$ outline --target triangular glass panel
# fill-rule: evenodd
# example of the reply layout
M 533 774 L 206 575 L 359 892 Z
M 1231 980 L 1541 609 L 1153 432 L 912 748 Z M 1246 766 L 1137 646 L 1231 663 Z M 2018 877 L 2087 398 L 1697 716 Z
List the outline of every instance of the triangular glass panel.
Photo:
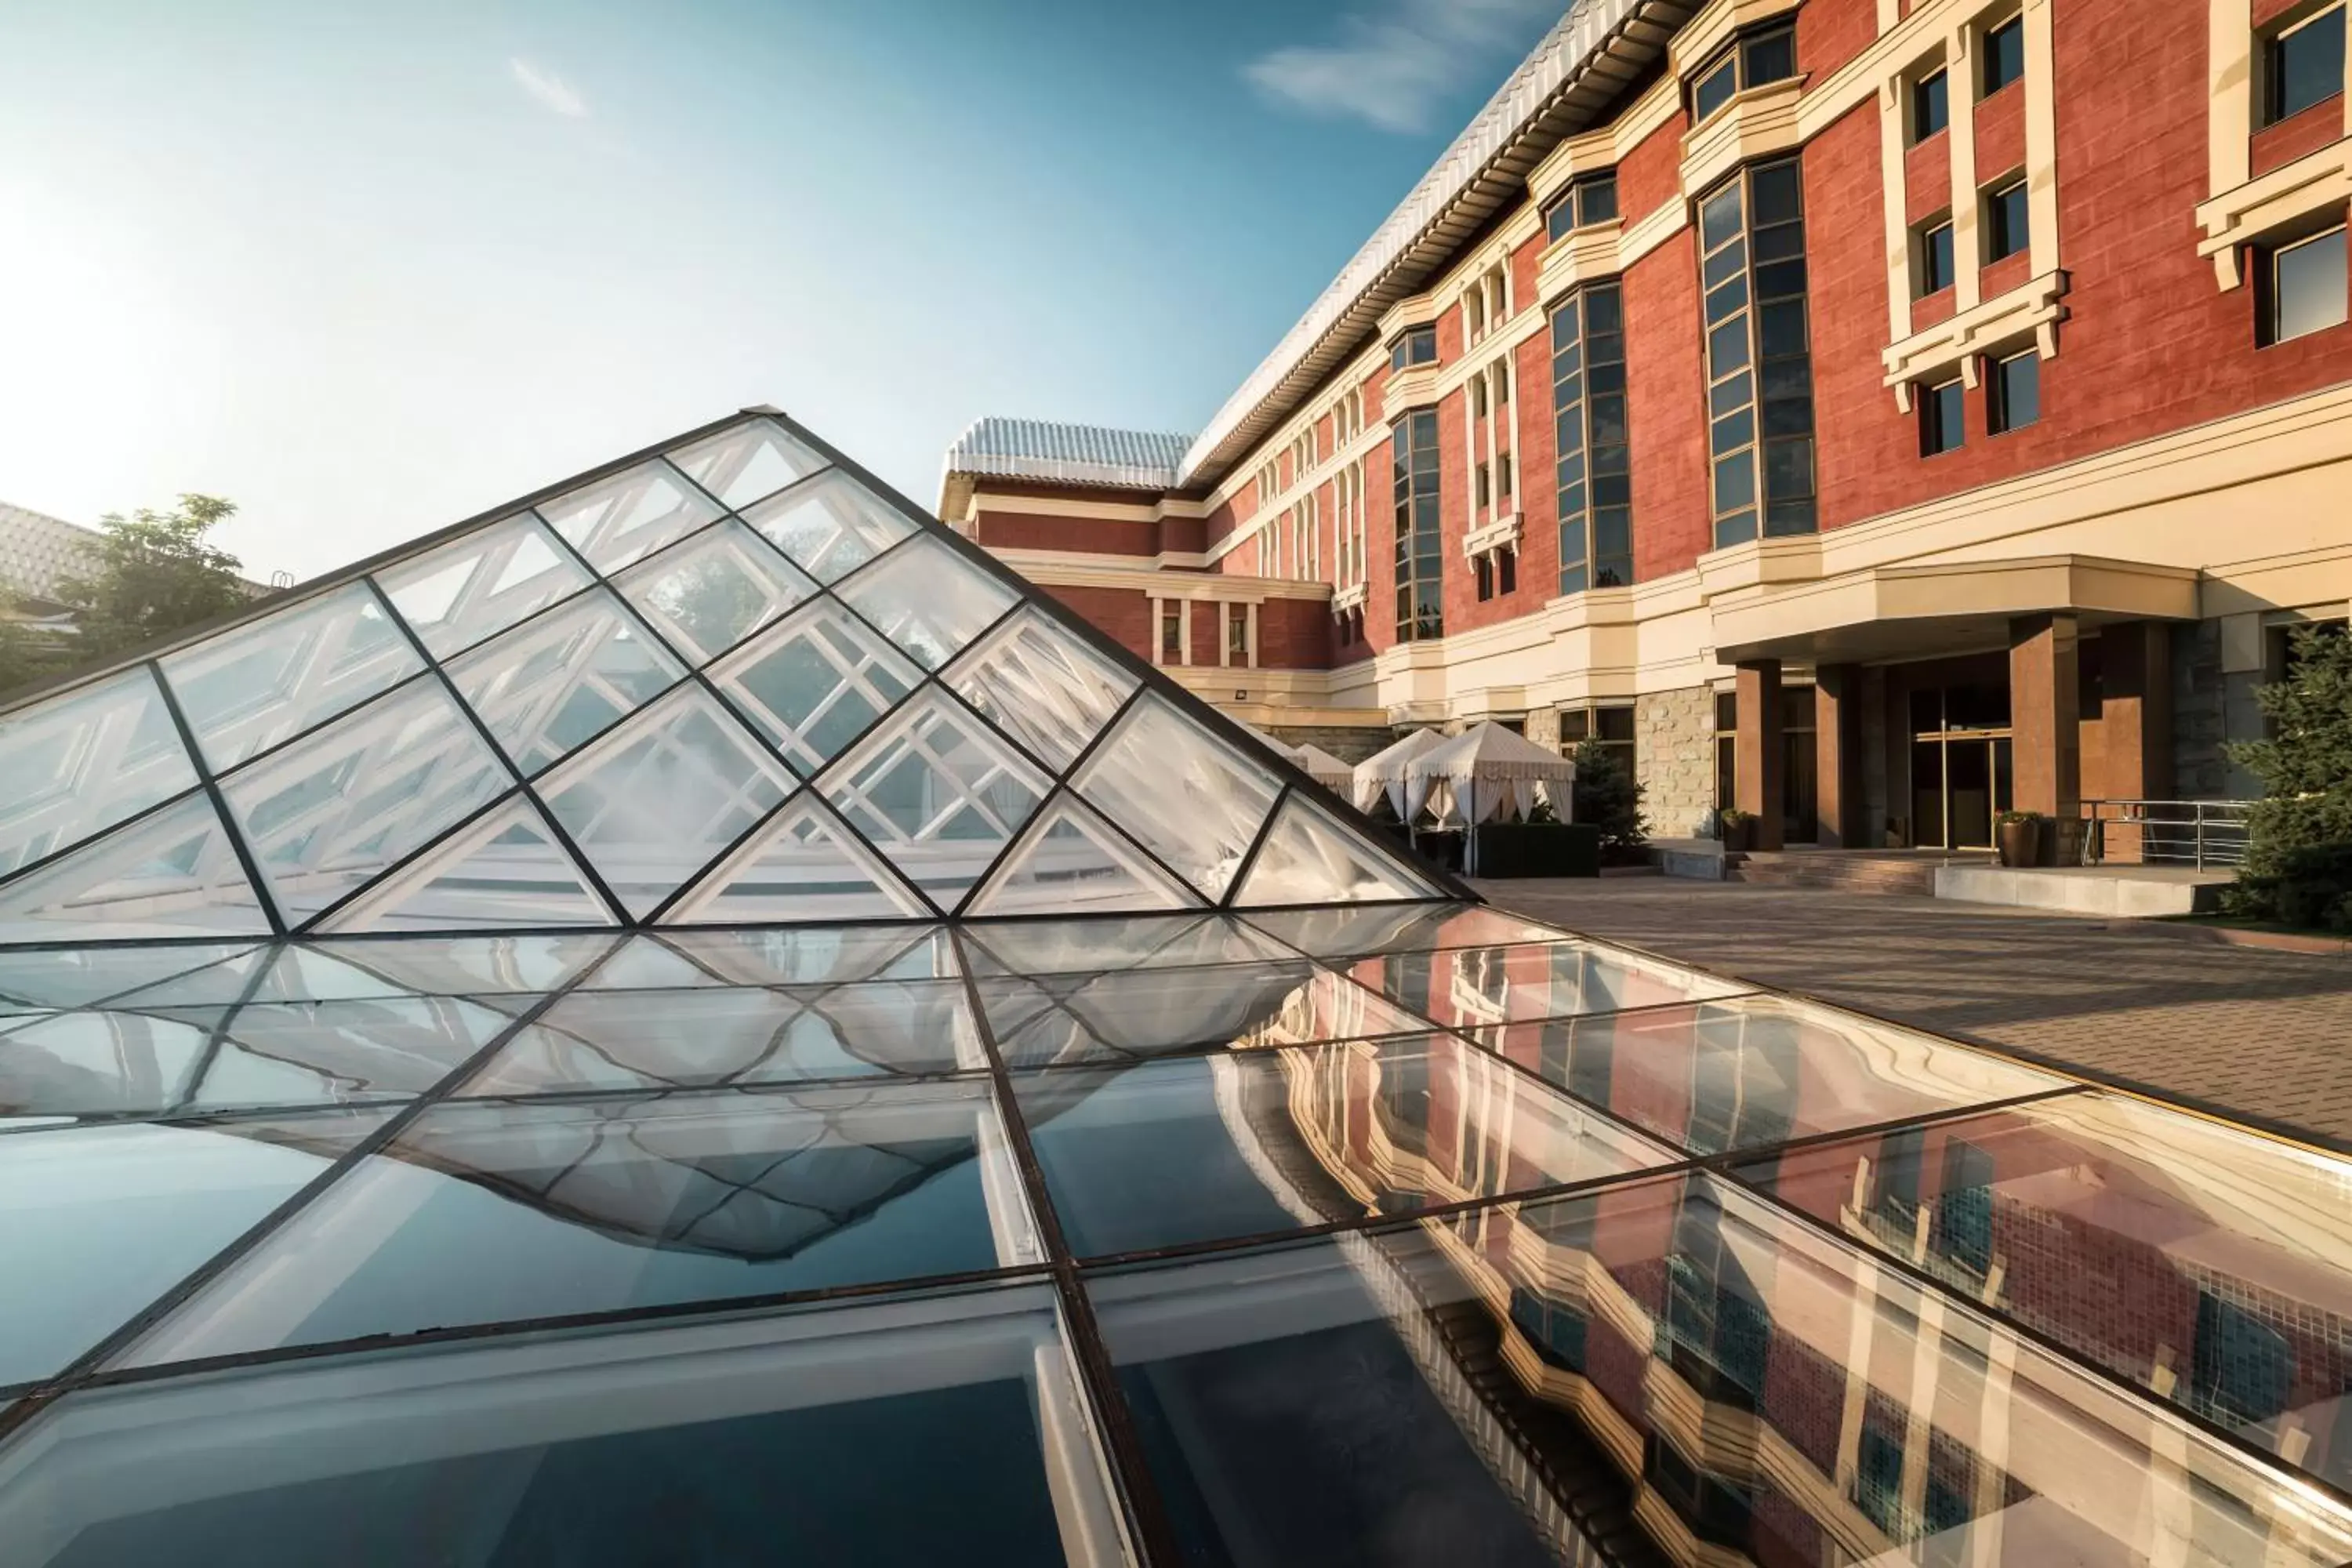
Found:
M 425 668 L 422 661 L 366 584 L 351 584 L 164 658 L 163 670 L 212 770 L 222 773 L 256 753 L 345 712 Z
M 674 645 L 698 665 L 719 656 L 819 590 L 805 575 L 740 522 L 728 520 L 645 561 L 617 580 L 620 590 Z
M 710 668 L 709 678 L 743 711 L 795 769 L 811 775 L 908 693 L 923 679 L 919 668 L 858 618 L 830 597 L 811 603 Z
M 670 454 L 670 459 L 702 489 L 734 510 L 744 507 L 825 466 L 825 460 L 768 418 L 757 418 L 733 426 Z
M 818 801 L 806 795 L 790 804 L 668 911 L 665 921 L 680 924 L 771 924 L 869 920 L 927 915 L 929 910 L 873 852 L 858 843 Z
M 1087 914 L 1168 910 L 1198 906 L 1199 899 L 1137 847 L 1065 790 L 1034 819 L 1023 838 L 971 900 L 965 912 L 972 916 L 1064 912 Z
M 523 513 L 484 528 L 428 552 L 377 571 L 373 575 L 396 611 L 436 658 L 446 658 L 587 586 L 593 579 L 532 514 Z
M 408 994 L 407 987 L 389 987 L 382 978 L 301 943 L 276 943 L 247 949 L 233 959 L 167 979 L 116 998 L 111 1005 L 129 1008 L 221 1005 L 257 1001 L 308 1001 Z
M 317 943 L 314 951 L 380 977 L 389 995 L 404 992 L 438 995 L 543 993 L 569 984 L 611 951 L 616 939 L 606 933 L 481 935 L 430 940 L 406 936 L 395 941 L 343 941 Z
M 541 792 L 553 815 L 635 918 L 643 919 L 738 840 L 790 794 L 797 781 L 705 691 L 687 686 L 645 711 L 593 748 L 571 759 L 545 781 Z
M 251 942 L 195 942 L 0 952 L 0 995 L 32 1007 L 68 1007 L 110 1000 L 178 976 L 196 973 L 257 950 Z
M 396 862 L 511 787 L 511 776 L 436 679 L 413 683 L 223 781 L 226 800 L 288 927 L 299 926 L 373 879 Z
M 1089 803 L 1213 900 L 1222 899 L 1275 802 L 1280 785 L 1272 773 L 1206 731 L 1162 698 L 1148 694 L 1135 704 L 1073 779 L 1075 786 Z
M 1018 595 L 1004 583 L 965 560 L 955 549 L 938 539 L 928 536 L 908 541 L 840 584 L 835 590 L 844 600 L 927 668 L 938 669 L 1017 602 Z
M 0 721 L 0 877 L 22 869 L 197 784 L 197 777 L 151 670 L 142 666 L 66 692 Z
M 583 595 L 485 645 L 448 666 L 450 679 L 507 754 L 524 773 L 535 773 L 601 733 L 685 677 L 685 669 L 611 592 L 601 590 Z
M 819 582 L 830 584 L 918 531 L 918 525 L 846 474 L 834 470 L 741 511 L 742 518 Z
M 519 795 L 413 862 L 386 876 L 321 923 L 320 931 L 340 933 L 404 931 L 442 931 L 488 927 L 605 926 L 615 922 L 530 799 Z
M 949 684 L 977 710 L 1056 770 L 1066 768 L 1112 717 L 1139 682 L 1033 606 L 1025 608 L 963 652 L 949 675 Z
M 819 783 L 830 803 L 942 910 L 952 910 L 997 858 L 1040 804 L 1050 783 L 950 695 L 933 687 L 920 692 L 894 710 L 872 734 L 832 764 Z
M 0 941 L 19 942 L 205 935 L 267 935 L 270 925 L 236 854 L 234 843 L 206 795 L 198 792 L 0 885 Z
M 656 458 L 572 491 L 539 506 L 540 515 L 598 572 L 610 574 L 719 518 L 723 512 L 666 463 Z
M 1443 895 L 1356 831 L 1351 830 L 1296 790 L 1286 799 L 1234 901 L 1235 905 L 1255 907 L 1433 899 Z

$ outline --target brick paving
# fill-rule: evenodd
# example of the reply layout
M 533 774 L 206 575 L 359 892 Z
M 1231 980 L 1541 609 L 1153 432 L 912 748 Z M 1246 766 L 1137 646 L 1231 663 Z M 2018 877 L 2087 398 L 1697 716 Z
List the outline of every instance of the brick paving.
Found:
M 1581 931 L 2030 1056 L 2352 1149 L 2352 958 L 2267 952 L 2200 942 L 2133 925 L 1919 898 L 1642 878 L 1480 883 L 1493 903 Z

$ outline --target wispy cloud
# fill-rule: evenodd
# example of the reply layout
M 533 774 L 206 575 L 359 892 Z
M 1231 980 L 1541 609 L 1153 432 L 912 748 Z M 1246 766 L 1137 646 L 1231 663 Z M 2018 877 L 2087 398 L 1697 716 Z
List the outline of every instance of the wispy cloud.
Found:
M 1261 93 L 1276 103 L 1321 116 L 1360 119 L 1382 130 L 1404 134 L 1429 131 L 1443 103 L 1476 77 L 1486 74 L 1497 52 L 1529 42 L 1528 27 L 1538 16 L 1558 16 L 1565 0 L 1373 0 L 1372 6 L 1345 16 L 1336 42 L 1285 46 L 1249 62 L 1242 73 Z
M 541 107 L 560 116 L 573 119 L 590 118 L 590 106 L 582 95 L 555 73 L 521 58 L 512 58 L 509 62 L 510 72 L 514 80 L 531 100 Z

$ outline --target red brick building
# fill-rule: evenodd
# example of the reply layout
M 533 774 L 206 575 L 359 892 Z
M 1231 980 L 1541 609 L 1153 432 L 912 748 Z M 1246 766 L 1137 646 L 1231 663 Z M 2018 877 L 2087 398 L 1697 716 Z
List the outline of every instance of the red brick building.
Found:
M 1696 832 L 1734 799 L 1761 815 L 1764 834 L 1832 844 L 1983 846 L 2005 806 L 2071 815 L 2080 800 L 2244 795 L 2220 743 L 2260 730 L 2252 690 L 2280 666 L 2288 625 L 2344 616 L 2352 594 L 2352 350 L 2344 250 L 2352 174 L 2342 0 L 1589 0 L 1577 4 L 1196 438 L 983 419 L 947 456 L 942 514 L 1193 688 L 1253 722 L 1368 750 L 1399 726 L 1495 719 L 1562 743 L 1593 733 L 1628 746 L 1663 833 Z

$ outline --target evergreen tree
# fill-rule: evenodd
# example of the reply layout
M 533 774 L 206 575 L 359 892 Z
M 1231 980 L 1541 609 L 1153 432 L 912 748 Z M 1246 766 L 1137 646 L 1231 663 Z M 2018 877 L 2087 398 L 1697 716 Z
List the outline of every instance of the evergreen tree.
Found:
M 2282 884 L 2318 864 L 2312 852 L 2325 847 L 2339 847 L 2339 858 L 2352 846 L 2352 637 L 2341 625 L 2299 626 L 2292 635 L 2286 679 L 2259 689 L 2256 699 L 2273 728 L 2273 738 L 2230 745 L 2231 759 L 2263 781 L 2266 794 L 2250 808 L 2248 859 L 2239 886 L 2229 903 L 2233 911 L 2271 919 L 2281 915 Z M 2301 909 L 2311 901 L 2288 889 L 2284 900 Z
M 1632 859 L 1647 840 L 1648 823 L 1639 805 L 1644 792 L 1615 751 L 1591 738 L 1580 744 L 1573 755 L 1577 770 L 1572 791 L 1572 820 L 1599 828 L 1604 854 L 1614 860 Z
M 167 513 L 141 509 L 128 518 L 114 512 L 100 519 L 101 538 L 84 546 L 84 571 L 58 584 L 54 596 L 76 611 L 76 662 L 91 662 L 125 654 L 156 638 L 238 608 L 247 602 L 247 592 L 238 576 L 239 560 L 206 542 L 206 535 L 236 510 L 229 500 L 196 494 L 182 494 L 178 506 Z

